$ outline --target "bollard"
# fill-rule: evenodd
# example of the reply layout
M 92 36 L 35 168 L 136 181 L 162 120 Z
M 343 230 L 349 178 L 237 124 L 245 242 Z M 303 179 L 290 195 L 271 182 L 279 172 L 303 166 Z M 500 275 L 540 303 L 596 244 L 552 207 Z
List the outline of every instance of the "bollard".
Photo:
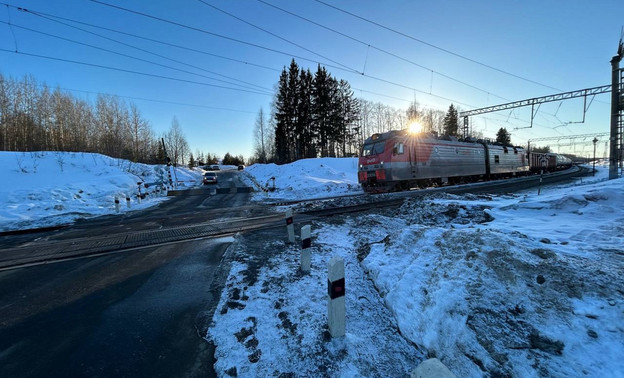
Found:
M 311 264 L 311 253 L 310 249 L 311 245 L 311 225 L 306 225 L 301 228 L 302 249 L 301 252 L 301 270 L 306 273 L 310 272 Z
M 346 315 L 345 290 L 344 259 L 335 257 L 329 261 L 328 268 L 328 325 L 331 336 L 335 338 L 344 336 L 346 332 Z
M 294 243 L 295 241 L 294 227 L 293 220 L 293 214 L 291 209 L 287 209 L 285 217 L 286 217 L 287 230 L 288 234 L 288 239 L 290 243 Z
M 120 211 L 120 202 L 118 197 L 116 195 L 114 200 L 115 202 L 115 208 L 117 213 L 121 212 Z
M 139 193 L 137 196 L 137 200 L 138 204 L 141 204 L 141 196 Z
M 130 209 L 131 207 L 130 199 L 130 195 L 127 194 L 126 196 L 126 200 L 127 208 Z
M 538 193 L 536 194 L 540 195 L 541 191 L 541 187 L 543 178 L 543 170 L 540 170 L 540 177 L 538 189 Z

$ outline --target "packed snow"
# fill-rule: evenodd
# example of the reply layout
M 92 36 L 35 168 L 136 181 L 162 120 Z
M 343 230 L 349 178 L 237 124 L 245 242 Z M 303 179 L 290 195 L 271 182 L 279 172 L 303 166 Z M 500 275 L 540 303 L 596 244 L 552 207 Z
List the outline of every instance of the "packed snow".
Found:
M 265 231 L 237 236 L 227 253 L 232 262 L 226 285 L 206 338 L 216 344 L 216 372 L 221 376 L 406 376 L 424 359 L 437 356 L 457 377 L 506 376 L 539 377 L 624 377 L 624 284 L 620 276 L 624 268 L 623 227 L 624 179 L 607 180 L 608 167 L 600 165 L 595 177 L 585 177 L 569 184 L 553 186 L 506 195 L 436 195 L 407 201 L 398 209 L 382 209 L 367 213 L 313 221 L 312 272 L 305 274 L 299 270 L 299 244 L 286 243 L 286 232 Z M 137 182 L 160 183 L 166 174 L 165 166 L 141 165 L 88 153 L 2 153 L 0 159 L 4 187 L 0 191 L 0 230 L 41 227 L 114 212 L 114 197 L 134 193 L 130 210 L 122 203 L 122 211 L 136 211 L 166 199 L 155 195 L 139 204 L 136 196 Z M 266 188 L 271 177 L 275 177 L 275 192 L 258 191 L 254 198 L 260 205 L 266 198 L 296 200 L 357 193 L 357 159 L 309 159 L 286 165 L 253 165 L 241 173 L 255 188 Z M 333 339 L 327 333 L 327 262 L 335 256 L 344 258 L 346 276 L 347 336 Z M 187 188 L 199 184 L 202 170 L 177 169 L 177 177 Z

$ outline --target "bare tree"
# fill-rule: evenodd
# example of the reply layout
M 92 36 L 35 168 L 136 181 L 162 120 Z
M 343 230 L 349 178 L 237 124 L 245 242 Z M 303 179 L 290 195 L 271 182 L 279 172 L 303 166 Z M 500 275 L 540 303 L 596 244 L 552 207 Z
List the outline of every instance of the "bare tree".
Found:
M 267 125 L 268 123 L 264 113 L 263 108 L 260 108 L 255 124 L 255 131 L 254 129 L 255 136 L 254 153 L 255 157 L 259 162 L 263 163 L 267 163 L 267 151 L 266 147 L 268 143 L 267 139 L 271 139 L 272 135 L 267 132 Z
M 167 147 L 167 151 L 170 157 L 175 165 L 180 164 L 185 165 L 185 157 L 189 151 L 189 147 L 178 120 L 177 121 L 177 117 L 174 116 L 172 120 L 171 126 L 169 130 L 165 136 L 165 143 Z

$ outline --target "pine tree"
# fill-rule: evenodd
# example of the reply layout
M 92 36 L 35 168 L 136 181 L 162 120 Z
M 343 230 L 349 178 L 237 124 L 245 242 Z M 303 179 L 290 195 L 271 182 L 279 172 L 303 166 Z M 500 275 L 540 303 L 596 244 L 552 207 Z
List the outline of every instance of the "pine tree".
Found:
M 497 133 L 496 138 L 496 142 L 505 145 L 511 145 L 510 133 L 505 129 L 507 128 L 500 128 Z
M 458 136 L 458 113 L 456 109 L 453 104 L 451 104 L 447 113 L 444 119 L 444 135 L 451 136 Z

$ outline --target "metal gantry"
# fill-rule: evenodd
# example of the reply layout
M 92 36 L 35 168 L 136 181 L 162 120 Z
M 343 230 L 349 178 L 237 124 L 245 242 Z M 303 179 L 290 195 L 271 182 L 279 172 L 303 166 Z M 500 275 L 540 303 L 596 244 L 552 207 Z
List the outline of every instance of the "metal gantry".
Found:
M 589 88 L 539 97 L 513 102 L 465 111 L 459 113 L 459 117 L 463 117 L 464 121 L 463 130 L 464 138 L 468 136 L 468 117 L 476 115 L 499 111 L 527 106 L 531 106 L 531 123 L 529 128 L 532 128 L 536 112 L 535 105 L 539 111 L 539 106 L 544 103 L 553 102 L 576 98 L 584 96 L 583 123 L 585 119 L 585 114 L 588 110 L 587 101 L 587 96 L 594 96 L 598 94 L 608 93 L 612 91 L 612 85 L 606 85 L 597 87 Z
M 481 114 L 528 106 L 532 106 L 531 117 L 531 128 L 535 114 L 535 105 L 539 106 L 543 103 L 559 101 L 580 97 L 584 97 L 583 122 L 585 119 L 585 114 L 587 111 L 587 96 L 594 96 L 598 94 L 611 92 L 612 96 L 611 101 L 610 152 L 609 179 L 613 179 L 618 177 L 618 164 L 621 171 L 624 170 L 623 162 L 624 150 L 623 152 L 624 142 L 623 138 L 624 124 L 624 70 L 619 68 L 619 63 L 624 57 L 624 44 L 620 38 L 617 55 L 611 59 L 612 69 L 612 84 L 551 95 L 539 97 L 513 102 L 460 112 L 458 116 L 463 117 L 463 134 L 464 138 L 468 136 L 469 124 L 468 117 Z M 531 141 L 536 141 L 540 139 L 534 139 Z M 591 134 L 594 136 L 599 134 Z

